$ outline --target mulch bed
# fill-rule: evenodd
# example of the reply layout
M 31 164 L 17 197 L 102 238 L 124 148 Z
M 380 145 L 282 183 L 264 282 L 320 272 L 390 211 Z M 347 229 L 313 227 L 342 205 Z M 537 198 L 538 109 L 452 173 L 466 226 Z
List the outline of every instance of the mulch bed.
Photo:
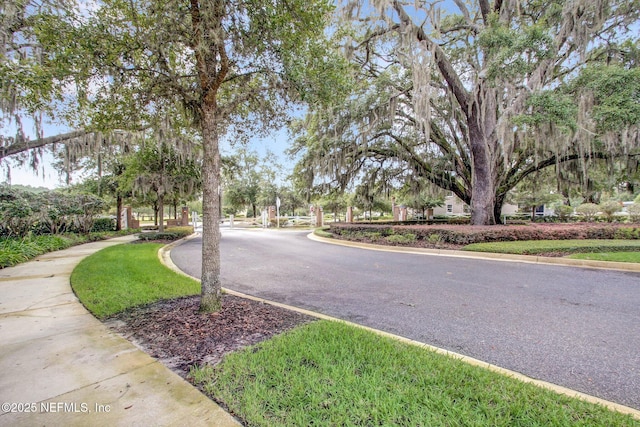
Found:
M 167 245 L 175 242 L 176 240 L 163 239 L 147 240 L 138 239 L 127 243 L 130 244 L 134 244 L 153 243 L 157 243 L 165 245 Z
M 186 377 L 192 365 L 217 364 L 226 354 L 260 342 L 294 327 L 315 320 L 312 317 L 261 302 L 241 298 L 224 294 L 221 312 L 204 314 L 198 312 L 200 297 L 196 296 L 164 301 L 150 305 L 131 309 L 107 319 L 106 324 L 181 376 Z

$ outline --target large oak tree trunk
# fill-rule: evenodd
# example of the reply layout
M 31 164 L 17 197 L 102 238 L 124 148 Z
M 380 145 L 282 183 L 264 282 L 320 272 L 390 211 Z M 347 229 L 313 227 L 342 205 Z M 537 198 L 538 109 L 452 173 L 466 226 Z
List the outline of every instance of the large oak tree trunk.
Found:
M 495 89 L 480 86 L 478 90 L 468 116 L 469 140 L 471 151 L 472 173 L 471 198 L 471 225 L 496 225 L 496 215 L 495 213 L 498 175 L 498 147 L 499 143 L 496 133 L 497 118 L 496 113 L 496 98 Z
M 202 120 L 204 157 L 203 164 L 203 220 L 202 253 L 201 300 L 200 312 L 217 312 L 221 307 L 220 254 L 220 233 L 219 226 L 220 214 L 219 185 L 220 157 L 218 143 L 217 115 L 216 106 L 204 103 Z
M 487 150 L 481 148 L 473 151 L 472 162 L 473 166 L 472 173 L 471 219 L 471 225 L 492 225 L 496 224 L 494 209 L 495 205 L 495 197 L 496 191 L 493 176 L 491 163 L 486 152 Z

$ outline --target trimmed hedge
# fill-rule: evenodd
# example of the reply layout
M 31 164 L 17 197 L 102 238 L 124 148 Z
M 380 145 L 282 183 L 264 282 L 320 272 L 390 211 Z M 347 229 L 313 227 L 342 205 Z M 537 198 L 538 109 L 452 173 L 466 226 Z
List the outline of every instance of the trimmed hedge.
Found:
M 448 225 L 437 225 L 389 226 L 391 225 L 332 223 L 329 230 L 335 237 L 347 240 L 381 240 L 394 235 L 412 235 L 416 237 L 407 239 L 417 242 L 438 242 L 457 245 L 465 245 L 476 243 L 506 241 L 541 240 L 596 239 L 640 239 L 640 225 L 608 224 L 590 223 L 555 224 L 506 225 L 492 226 Z
M 95 219 L 92 227 L 91 232 L 104 232 L 115 231 L 117 223 L 115 218 L 103 217 L 101 218 L 97 218 Z
M 186 227 L 176 227 L 168 228 L 164 233 L 156 232 L 145 232 L 138 234 L 139 239 L 145 241 L 161 240 L 172 241 L 180 239 L 190 235 L 193 233 L 193 227 L 188 226 Z

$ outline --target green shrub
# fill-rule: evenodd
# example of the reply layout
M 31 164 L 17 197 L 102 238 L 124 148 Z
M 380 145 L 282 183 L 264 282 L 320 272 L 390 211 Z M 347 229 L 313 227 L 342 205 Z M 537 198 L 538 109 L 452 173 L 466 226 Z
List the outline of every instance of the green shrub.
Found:
M 138 238 L 144 241 L 165 240 L 172 241 L 177 240 L 183 237 L 179 233 L 167 232 L 146 232 L 138 234 Z
M 166 229 L 165 232 L 144 232 L 138 234 L 139 239 L 144 241 L 161 240 L 167 240 L 172 241 L 180 239 L 190 235 L 193 233 L 193 226 L 178 226 L 176 227 L 171 227 Z
M 555 215 L 558 217 L 559 220 L 564 222 L 568 220 L 573 212 L 573 208 L 571 206 L 567 205 L 559 205 L 554 208 Z
M 193 234 L 194 230 L 192 226 L 177 226 L 173 227 L 169 227 L 165 229 L 165 232 L 168 232 L 180 235 L 181 237 L 185 237 L 190 235 Z
M 629 215 L 630 221 L 635 222 L 640 222 L 640 202 L 635 202 L 635 203 L 627 207 L 627 211 Z
M 383 239 L 383 234 L 379 232 L 371 232 L 367 233 L 363 233 L 363 237 L 373 242 L 376 242 Z
M 58 235 L 52 236 L 43 235 L 34 237 L 31 240 L 33 244 L 42 249 L 43 253 L 55 251 L 67 248 L 71 245 L 70 239 Z
M 607 222 L 612 222 L 615 213 L 621 211 L 622 207 L 620 203 L 611 199 L 610 201 L 604 202 L 599 205 L 599 209 L 605 216 Z
M 441 243 L 442 239 L 442 236 L 439 234 L 435 233 L 428 235 L 428 242 L 432 244 L 436 244 Z
M 0 240 L 0 268 L 4 268 L 25 262 L 42 254 L 70 247 L 72 244 L 72 240 L 59 236 L 44 235 L 40 236 L 19 238 L 8 238 Z
M 414 234 L 417 241 L 426 241 L 432 243 L 439 243 L 459 245 L 467 245 L 473 243 L 505 241 L 540 240 L 597 239 L 615 239 L 619 235 L 633 236 L 640 231 L 640 227 L 620 224 L 586 223 L 578 223 L 536 224 L 508 226 L 435 225 L 394 226 L 357 223 L 352 224 L 344 223 L 337 223 L 329 225 L 329 230 L 335 237 L 349 240 L 364 241 L 375 241 L 381 238 L 393 235 Z M 631 230 L 618 232 L 619 228 L 628 228 Z M 628 237 L 635 240 L 637 237 Z
M 459 225 L 470 224 L 470 218 L 466 217 L 452 217 L 447 219 L 447 223 L 450 224 L 455 224 Z
M 23 237 L 32 232 L 42 234 L 47 233 L 56 234 L 73 231 L 88 233 L 91 229 L 95 216 L 106 210 L 107 204 L 102 199 L 90 194 L 66 194 L 59 191 L 50 191 L 37 194 L 27 190 L 22 190 L 2 185 L 0 189 L 0 235 L 18 237 Z
M 391 235 L 386 237 L 387 242 L 394 244 L 408 244 L 412 243 L 416 241 L 416 234 L 412 234 L 408 233 L 410 234 L 397 234 Z
M 600 208 L 598 205 L 591 203 L 584 203 L 576 208 L 576 213 L 582 216 L 586 221 L 591 222 L 596 216 L 600 210 Z
M 640 228 L 630 227 L 622 227 L 617 229 L 615 235 L 615 239 L 620 239 L 629 240 L 640 239 Z
M 11 266 L 27 260 L 33 257 L 37 256 L 37 254 L 33 253 L 33 248 L 29 246 L 23 246 L 21 240 L 8 238 L 0 240 L 0 268 Z
M 85 234 L 77 234 L 69 233 L 62 235 L 58 234 L 54 235 L 47 234 L 39 235 L 32 234 L 22 238 L 0 238 L 0 268 L 12 266 L 29 260 L 37 256 L 50 252 L 65 249 L 72 246 L 94 241 L 98 241 L 122 235 L 132 234 L 132 230 L 123 230 L 118 232 L 105 232 Z
M 100 232 L 115 231 L 116 225 L 116 221 L 114 218 L 105 217 L 101 218 L 98 218 L 94 220 L 91 230 L 92 233 Z
M 393 234 L 393 232 L 390 228 L 386 226 L 382 228 L 378 226 L 373 225 L 371 229 L 376 231 L 355 229 L 353 230 L 345 230 L 345 233 L 340 236 L 348 240 L 363 241 L 369 241 L 374 242 L 385 239 L 385 237 Z M 331 226 L 329 230 L 332 230 Z
M 37 195 L 22 190 L 18 190 L 6 185 L 0 185 L 0 235 L 10 237 L 23 237 L 27 235 L 37 220 L 38 210 L 36 199 Z

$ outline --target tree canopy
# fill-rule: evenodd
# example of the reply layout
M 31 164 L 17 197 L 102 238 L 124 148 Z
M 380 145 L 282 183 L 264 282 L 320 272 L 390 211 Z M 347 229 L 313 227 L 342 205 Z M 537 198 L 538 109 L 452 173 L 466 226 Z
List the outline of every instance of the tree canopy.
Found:
M 189 127 L 197 131 L 203 152 L 204 225 L 203 236 L 202 310 L 216 310 L 220 303 L 219 254 L 219 212 L 220 164 L 219 143 L 221 138 L 244 140 L 281 124 L 290 109 L 290 101 L 322 99 L 340 80 L 338 70 L 344 61 L 328 53 L 324 30 L 333 7 L 331 2 L 323 0 L 294 0 L 266 2 L 255 0 L 208 1 L 156 0 L 148 2 L 126 2 L 107 0 L 86 4 L 53 0 L 45 2 L 22 0 L 15 3 L 2 1 L 3 69 L 2 112 L 11 114 L 21 109 L 35 114 L 47 107 L 49 112 L 62 111 L 68 125 L 75 129 L 74 138 L 97 134 L 96 143 L 110 145 L 110 135 L 117 135 L 128 141 L 145 139 L 144 131 L 159 133 Z M 2 155 L 23 150 L 25 137 L 3 138 Z M 45 141 L 41 131 L 35 143 L 25 145 L 31 147 Z M 180 151 L 188 149 L 188 141 L 184 143 L 175 148 Z M 54 103 L 58 100 L 70 107 L 63 109 Z M 326 77 L 333 67 L 334 81 Z
M 164 210 L 165 200 L 171 197 L 181 197 L 185 199 L 201 189 L 200 164 L 199 159 L 186 156 L 182 153 L 178 152 L 174 146 L 169 144 L 165 141 L 159 144 L 152 140 L 137 151 L 124 159 L 124 172 L 119 178 L 121 188 L 129 189 L 133 194 L 139 193 L 145 196 L 152 194 L 158 205 L 159 231 L 164 233 Z
M 351 31 L 344 31 L 343 46 L 360 71 L 349 98 L 329 108 L 313 108 L 301 129 L 296 150 L 304 155 L 298 168 L 310 179 L 323 179 L 343 187 L 354 180 L 380 177 L 401 186 L 407 180 L 423 178 L 453 193 L 471 206 L 472 224 L 493 224 L 499 221 L 499 213 L 508 191 L 537 171 L 552 166 L 561 172 L 565 164 L 616 158 L 637 169 L 640 121 L 637 115 L 639 90 L 638 45 L 632 28 L 637 28 L 640 9 L 639 1 L 494 1 L 483 0 L 422 3 L 394 0 L 374 2 L 351 1 L 343 3 L 343 16 Z M 386 170 L 386 174 L 372 172 Z

